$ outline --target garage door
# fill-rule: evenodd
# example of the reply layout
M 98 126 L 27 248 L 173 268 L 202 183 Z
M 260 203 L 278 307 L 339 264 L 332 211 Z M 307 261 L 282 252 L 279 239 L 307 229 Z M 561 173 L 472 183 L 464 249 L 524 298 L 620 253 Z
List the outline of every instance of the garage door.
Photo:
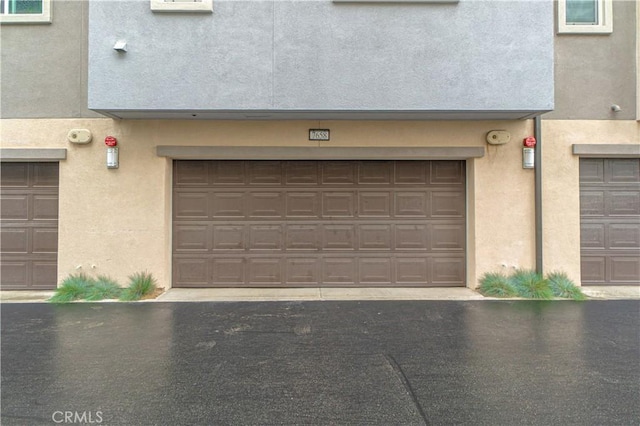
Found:
M 177 287 L 390 286 L 465 286 L 465 171 L 463 161 L 174 161 L 173 221 L 173 285 Z
M 56 289 L 57 277 L 58 209 L 58 163 L 1 163 L 0 168 L 1 175 L 0 186 L 0 215 L 1 219 L 0 234 L 0 287 L 4 290 Z
M 607 285 L 640 284 L 640 159 L 595 159 L 587 158 L 580 161 L 581 241 L 581 265 L 582 285 Z

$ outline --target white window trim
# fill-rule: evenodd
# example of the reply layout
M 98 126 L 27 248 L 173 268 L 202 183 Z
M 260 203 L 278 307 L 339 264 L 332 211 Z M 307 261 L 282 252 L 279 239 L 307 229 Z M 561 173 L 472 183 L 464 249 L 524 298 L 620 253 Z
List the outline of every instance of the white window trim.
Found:
M 151 10 L 154 12 L 177 12 L 200 13 L 211 13 L 213 9 L 213 0 L 183 1 L 150 0 Z
M 613 0 L 598 0 L 598 12 L 599 22 L 596 24 L 566 24 L 566 0 L 557 0 L 558 8 L 558 33 L 563 34 L 567 33 L 572 34 L 608 34 L 613 32 Z
M 52 0 L 42 0 L 42 14 L 8 14 L 0 13 L 0 24 L 29 24 L 36 23 L 47 24 L 51 23 L 52 19 Z

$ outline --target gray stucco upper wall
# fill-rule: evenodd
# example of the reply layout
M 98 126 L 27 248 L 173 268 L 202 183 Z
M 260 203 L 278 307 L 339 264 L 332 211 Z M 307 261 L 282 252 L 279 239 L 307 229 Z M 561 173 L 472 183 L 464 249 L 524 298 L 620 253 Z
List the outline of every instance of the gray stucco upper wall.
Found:
M 280 111 L 545 111 L 553 109 L 553 5 L 550 0 L 528 1 L 492 1 L 462 0 L 455 4 L 412 4 L 334 3 L 330 1 L 214 1 L 213 14 L 172 14 L 151 12 L 148 1 L 97 1 L 91 1 L 89 17 L 89 107 L 96 110 L 191 111 L 233 110 Z M 119 38 L 127 41 L 127 53 L 114 52 L 113 45 Z
M 57 0 L 52 3 L 52 24 L 1 24 L 0 49 L 1 53 L 0 66 L 1 77 L 0 86 L 1 118 L 54 118 L 99 117 L 99 115 L 87 109 L 87 30 L 87 4 L 86 0 L 72 1 L 63 1 Z
M 621 119 L 632 120 L 636 118 L 636 8 L 636 2 L 627 0 L 614 0 L 613 5 L 613 34 L 560 34 L 556 36 L 555 45 L 556 66 L 555 71 L 556 86 L 555 109 L 552 113 L 545 114 L 543 118 L 556 119 Z M 621 106 L 621 111 L 616 113 L 611 110 L 612 103 Z

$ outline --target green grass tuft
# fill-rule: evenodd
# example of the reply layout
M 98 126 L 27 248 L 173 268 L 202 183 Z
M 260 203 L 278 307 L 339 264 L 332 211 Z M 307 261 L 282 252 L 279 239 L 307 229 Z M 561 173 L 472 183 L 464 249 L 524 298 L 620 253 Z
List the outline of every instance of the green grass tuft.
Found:
M 84 298 L 89 288 L 95 284 L 95 280 L 92 278 L 81 272 L 82 273 L 72 274 L 63 280 L 60 287 L 58 287 L 54 295 L 48 300 L 53 303 L 65 303 Z
M 518 295 L 516 290 L 505 275 L 501 273 L 485 273 L 480 279 L 479 292 L 485 296 L 502 297 L 515 297 Z
M 582 301 L 588 299 L 581 290 L 581 289 L 575 285 L 573 281 L 563 272 L 554 271 L 548 274 L 547 278 L 550 287 L 553 293 L 556 297 L 567 298 L 578 301 Z
M 508 279 L 515 289 L 520 297 L 527 298 L 548 300 L 553 299 L 554 295 L 547 279 L 533 270 L 519 269 L 510 275 Z
M 144 296 L 152 293 L 156 288 L 156 281 L 152 274 L 147 272 L 134 273 L 129 278 L 129 286 L 123 290 L 120 296 L 120 300 L 127 301 L 133 301 L 138 300 Z
M 116 281 L 107 276 L 102 275 L 98 275 L 93 285 L 87 288 L 84 298 L 89 301 L 94 301 L 106 299 L 118 299 L 122 291 L 122 290 Z

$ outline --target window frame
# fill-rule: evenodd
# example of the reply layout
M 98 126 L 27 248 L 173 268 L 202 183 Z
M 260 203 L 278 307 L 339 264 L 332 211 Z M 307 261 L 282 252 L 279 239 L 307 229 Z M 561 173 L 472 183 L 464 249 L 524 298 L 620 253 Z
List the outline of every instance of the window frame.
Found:
M 178 13 L 182 12 L 191 13 L 212 13 L 213 9 L 213 0 L 185 1 L 150 0 L 151 11 L 156 12 L 161 12 Z
M 36 14 L 12 14 L 4 13 L 0 9 L 0 24 L 50 24 L 52 21 L 52 0 L 42 0 L 42 13 Z M 7 5 L 9 0 L 4 0 Z
M 596 0 L 597 4 L 598 24 L 568 24 L 566 14 L 567 0 L 557 0 L 558 34 L 609 34 L 613 32 L 613 0 Z

